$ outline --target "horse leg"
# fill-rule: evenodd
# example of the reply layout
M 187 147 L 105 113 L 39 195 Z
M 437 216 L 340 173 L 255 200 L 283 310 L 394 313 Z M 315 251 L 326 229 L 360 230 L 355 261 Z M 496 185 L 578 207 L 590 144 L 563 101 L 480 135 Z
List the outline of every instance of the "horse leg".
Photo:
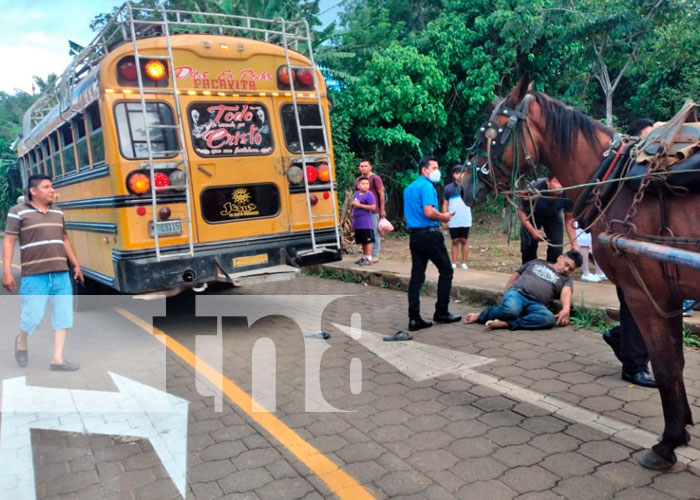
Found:
M 661 397 L 665 426 L 660 442 L 653 447 L 639 459 L 643 466 L 656 470 L 664 470 L 673 466 L 677 460 L 674 451 L 677 446 L 688 444 L 690 436 L 686 429 L 686 425 L 692 425 L 692 416 L 686 393 L 683 377 L 684 360 L 682 342 L 682 316 L 667 319 L 658 316 L 645 301 L 635 301 L 635 307 L 630 307 L 640 328 L 649 352 L 651 362 Z M 666 310 L 678 309 L 676 306 Z

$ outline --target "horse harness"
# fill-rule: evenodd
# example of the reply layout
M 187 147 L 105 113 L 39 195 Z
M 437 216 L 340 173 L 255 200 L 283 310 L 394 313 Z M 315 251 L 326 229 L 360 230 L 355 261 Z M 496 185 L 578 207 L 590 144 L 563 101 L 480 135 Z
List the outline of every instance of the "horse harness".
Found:
M 677 238 L 670 227 L 666 201 L 669 194 L 676 195 L 697 192 L 697 168 L 700 164 L 700 154 L 683 158 L 680 163 L 670 167 L 668 162 L 674 139 L 683 123 L 681 119 L 687 112 L 687 103 L 683 110 L 659 131 L 643 140 L 627 136 L 614 135 L 601 163 L 574 206 L 574 216 L 584 226 L 591 226 L 602 218 L 605 229 L 611 236 L 610 247 L 616 255 L 623 255 L 630 270 L 660 316 L 668 318 L 682 314 L 683 309 L 668 313 L 662 310 L 646 286 L 642 277 L 631 259 L 618 248 L 616 242 L 620 237 L 625 236 L 636 240 L 669 244 L 700 245 L 700 238 Z M 661 225 L 658 235 L 639 235 L 633 222 L 638 208 L 646 193 L 656 194 L 659 202 Z M 632 202 L 624 218 L 608 220 L 605 214 L 624 184 L 635 192 Z M 678 268 L 676 264 L 664 261 L 662 265 L 663 273 L 676 299 L 683 299 L 678 282 Z M 679 183 L 671 184 L 668 179 L 670 174 L 678 174 Z M 629 177 L 641 177 L 641 182 L 630 182 Z M 613 226 L 620 226 L 621 232 L 614 232 Z M 640 155 L 645 163 L 638 163 Z M 593 198 L 593 209 L 589 202 Z
M 479 179 L 490 187 L 496 194 L 503 194 L 514 207 L 515 203 L 510 197 L 508 192 L 517 182 L 520 178 L 520 150 L 522 149 L 528 169 L 533 171 L 538 163 L 539 156 L 527 116 L 530 101 L 535 97 L 531 94 L 527 94 L 516 109 L 505 106 L 506 98 L 496 106 L 489 119 L 479 130 L 479 135 L 467 154 L 466 168 L 471 168 L 474 186 Z M 504 164 L 505 152 L 513 145 L 513 166 L 510 173 Z M 496 178 L 495 168 L 505 177 L 510 179 L 510 184 L 499 183 Z M 524 139 L 526 132 L 535 148 L 535 153 L 533 158 Z M 495 123 L 495 119 L 500 116 L 507 117 L 508 121 L 503 126 L 499 126 Z M 483 165 L 479 166 L 475 157 L 484 157 L 487 161 Z M 486 152 L 480 148 L 481 144 L 486 144 Z

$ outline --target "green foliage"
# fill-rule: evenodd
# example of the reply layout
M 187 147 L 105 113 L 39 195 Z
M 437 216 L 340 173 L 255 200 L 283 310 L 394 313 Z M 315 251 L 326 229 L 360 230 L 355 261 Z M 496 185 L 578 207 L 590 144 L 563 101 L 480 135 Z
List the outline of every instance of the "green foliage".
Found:
M 7 169 L 11 162 L 7 160 L 0 160 L 0 228 L 4 229 L 6 221 L 7 214 L 10 208 L 16 204 L 16 200 L 20 193 L 19 190 L 11 190 L 8 184 Z
M 687 346 L 700 347 L 700 336 L 698 336 L 697 331 L 690 328 L 685 324 L 683 324 L 682 336 L 683 344 Z
M 309 272 L 307 275 L 317 277 L 323 279 L 327 279 L 339 281 L 349 283 L 362 283 L 362 277 L 356 277 L 350 273 L 346 274 L 342 269 L 337 273 L 322 267 L 322 270 L 318 273 Z
M 597 331 L 602 333 L 611 328 L 616 324 L 609 320 L 603 311 L 586 307 L 583 302 L 579 305 L 573 305 L 571 309 L 570 322 L 576 330 L 583 328 Z

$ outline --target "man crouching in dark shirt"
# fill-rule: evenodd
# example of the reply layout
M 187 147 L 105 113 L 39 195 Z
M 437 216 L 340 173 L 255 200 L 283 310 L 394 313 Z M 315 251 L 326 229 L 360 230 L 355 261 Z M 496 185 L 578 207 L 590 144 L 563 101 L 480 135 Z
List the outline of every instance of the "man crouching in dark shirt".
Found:
M 552 328 L 554 325 L 565 326 L 569 323 L 573 283 L 570 277 L 571 272 L 582 264 L 582 258 L 579 252 L 572 250 L 558 257 L 554 264 L 539 259 L 533 260 L 523 265 L 509 278 L 502 302 L 480 313 L 469 313 L 464 318 L 464 323 L 483 323 L 488 330 L 506 328 L 513 330 L 524 329 L 528 330 Z M 557 296 L 563 305 L 561 311 L 555 315 L 548 308 Z

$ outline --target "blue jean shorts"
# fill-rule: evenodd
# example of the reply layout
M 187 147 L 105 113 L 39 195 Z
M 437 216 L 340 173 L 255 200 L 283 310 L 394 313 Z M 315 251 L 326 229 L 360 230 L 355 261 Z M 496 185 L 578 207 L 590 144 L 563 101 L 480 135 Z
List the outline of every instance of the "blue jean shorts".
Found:
M 68 272 L 51 272 L 41 274 L 25 276 L 21 279 L 20 291 L 21 303 L 21 314 L 20 327 L 22 331 L 32 334 L 40 324 L 44 316 L 47 304 L 51 302 L 52 314 L 52 326 L 54 330 L 71 328 L 73 324 L 73 294 L 71 280 Z

